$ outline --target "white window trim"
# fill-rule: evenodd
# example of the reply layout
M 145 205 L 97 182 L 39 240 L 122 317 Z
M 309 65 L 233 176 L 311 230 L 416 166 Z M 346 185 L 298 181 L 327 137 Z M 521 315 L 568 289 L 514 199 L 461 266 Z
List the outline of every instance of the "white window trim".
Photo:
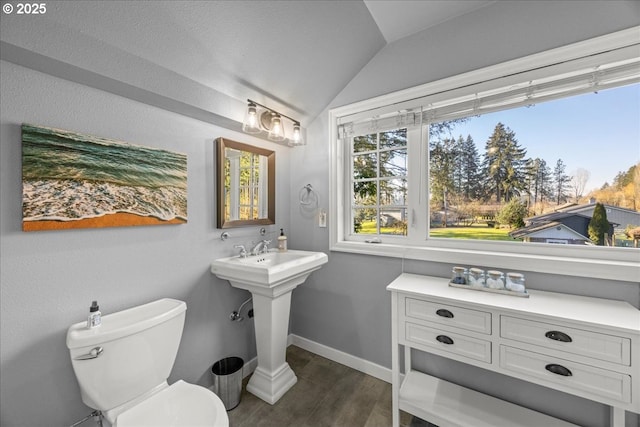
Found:
M 429 239 L 416 246 L 415 241 L 383 238 L 383 243 L 374 244 L 345 239 L 345 210 L 350 208 L 346 195 L 344 162 L 347 161 L 343 144 L 338 137 L 339 118 L 389 106 L 389 111 L 411 100 L 480 83 L 488 90 L 498 84 L 493 81 L 501 78 L 500 86 L 505 85 L 505 79 L 522 80 L 522 72 L 534 79 L 550 73 L 543 68 L 553 66 L 556 71 L 563 68 L 566 61 L 584 58 L 588 62 L 589 56 L 622 49 L 613 55 L 629 55 L 629 50 L 637 54 L 640 26 L 478 70 L 329 110 L 330 162 L 329 178 L 330 184 L 329 220 L 330 228 L 330 250 L 335 251 L 412 259 L 471 266 L 479 266 L 635 282 L 640 282 L 640 263 L 637 250 L 626 248 L 601 248 L 533 243 L 519 243 L 442 239 Z M 425 221 L 417 221 L 417 227 L 426 228 Z

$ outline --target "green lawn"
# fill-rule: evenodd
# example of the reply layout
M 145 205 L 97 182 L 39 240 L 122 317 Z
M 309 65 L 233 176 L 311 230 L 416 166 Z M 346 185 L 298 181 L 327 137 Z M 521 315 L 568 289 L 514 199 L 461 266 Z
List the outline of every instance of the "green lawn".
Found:
M 435 228 L 430 230 L 430 237 L 445 238 L 470 239 L 494 240 L 511 241 L 517 241 L 507 234 L 511 230 L 499 228 L 492 228 L 485 225 L 480 226 Z
M 375 234 L 377 233 L 376 229 L 376 225 L 375 221 L 364 221 L 358 234 Z M 381 234 L 388 234 L 403 235 L 403 230 L 398 227 L 381 227 Z
M 510 241 L 517 241 L 508 235 L 509 229 L 493 228 L 483 225 L 478 225 L 480 226 L 436 228 L 430 229 L 430 237 L 441 238 L 472 239 Z M 376 234 L 375 221 L 364 221 L 358 234 Z M 391 234 L 402 235 L 401 229 L 392 227 L 383 227 L 380 234 Z

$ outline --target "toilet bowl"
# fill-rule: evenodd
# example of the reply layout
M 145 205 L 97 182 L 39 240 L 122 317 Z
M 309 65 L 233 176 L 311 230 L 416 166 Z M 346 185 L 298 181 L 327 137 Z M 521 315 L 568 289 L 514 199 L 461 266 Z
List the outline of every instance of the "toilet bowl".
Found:
M 224 405 L 217 395 L 207 388 L 179 380 L 169 386 L 167 379 L 175 361 L 183 329 L 186 310 L 186 303 L 172 299 L 162 299 L 102 317 L 102 325 L 89 330 L 85 321 L 72 325 L 67 332 L 67 342 L 73 367 L 80 389 L 83 402 L 90 407 L 101 411 L 107 421 L 114 427 L 152 426 L 157 427 L 228 427 L 229 423 Z
M 172 385 L 167 387 L 133 407 L 121 413 L 116 419 L 112 427 L 120 427 L 147 426 L 151 427 L 162 426 L 216 426 L 225 427 L 229 425 L 227 414 L 222 401 L 212 392 L 208 389 L 179 380 Z

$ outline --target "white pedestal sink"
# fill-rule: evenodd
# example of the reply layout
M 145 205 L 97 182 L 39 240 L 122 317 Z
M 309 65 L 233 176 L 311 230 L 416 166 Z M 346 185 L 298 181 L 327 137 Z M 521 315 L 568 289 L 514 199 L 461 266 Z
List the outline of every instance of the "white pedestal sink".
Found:
M 211 270 L 217 277 L 228 280 L 233 287 L 250 291 L 253 297 L 258 364 L 247 386 L 247 390 L 270 404 L 274 404 L 297 382 L 297 378 L 285 359 L 291 299 L 291 291 L 306 280 L 309 275 L 328 261 L 327 255 L 321 252 L 314 252 L 291 250 L 286 252 L 269 252 L 265 254 L 243 258 L 238 256 L 218 259 L 212 263 Z

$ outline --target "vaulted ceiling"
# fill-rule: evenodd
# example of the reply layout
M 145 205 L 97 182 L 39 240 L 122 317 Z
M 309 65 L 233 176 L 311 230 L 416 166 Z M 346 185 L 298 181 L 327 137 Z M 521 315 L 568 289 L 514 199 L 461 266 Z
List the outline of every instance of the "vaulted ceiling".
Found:
M 210 88 L 240 102 L 250 98 L 297 117 L 303 122 L 313 120 L 366 64 L 388 43 L 488 5 L 495 1 L 464 0 L 428 1 L 323 1 L 311 1 L 71 1 L 49 2 L 46 14 L 28 21 L 4 20 L 1 40 L 70 62 L 79 52 L 65 52 L 64 42 L 59 42 L 55 54 L 43 47 L 52 32 L 46 33 L 42 28 L 51 28 L 67 37 L 69 50 L 79 50 L 77 41 L 83 39 L 89 43 L 84 46 L 103 46 L 159 68 L 203 87 Z M 21 45 L 21 30 L 23 35 L 30 32 L 30 42 Z M 131 60 L 113 67 L 133 68 Z M 87 48 L 86 57 L 97 54 L 95 50 Z M 33 37 L 33 31 L 41 31 L 42 37 Z
M 363 0 L 380 30 L 388 43 L 390 43 L 410 35 L 489 5 L 497 0 L 423 0 L 395 1 Z

